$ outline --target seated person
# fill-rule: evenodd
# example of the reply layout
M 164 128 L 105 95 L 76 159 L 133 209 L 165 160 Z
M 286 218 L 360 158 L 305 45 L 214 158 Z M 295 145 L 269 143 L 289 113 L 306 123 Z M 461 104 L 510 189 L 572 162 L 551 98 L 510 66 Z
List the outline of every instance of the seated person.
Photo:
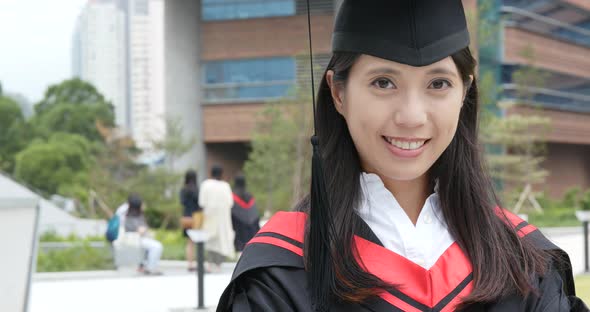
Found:
M 136 195 L 130 195 L 128 202 L 128 209 L 125 220 L 125 232 L 137 232 L 140 236 L 140 244 L 142 248 L 146 250 L 147 256 L 143 263 L 140 266 L 140 271 L 148 275 L 159 275 L 162 273 L 158 271 L 158 265 L 162 254 L 163 248 L 161 243 L 150 236 L 143 212 L 143 204 L 141 198 Z

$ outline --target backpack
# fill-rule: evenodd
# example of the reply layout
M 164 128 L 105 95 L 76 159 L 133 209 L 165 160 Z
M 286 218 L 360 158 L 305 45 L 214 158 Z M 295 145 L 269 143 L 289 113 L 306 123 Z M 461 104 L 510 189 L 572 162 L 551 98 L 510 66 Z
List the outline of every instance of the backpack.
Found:
M 105 235 L 107 240 L 112 243 L 114 241 L 118 238 L 119 232 L 120 222 L 120 218 L 116 213 L 114 216 L 110 218 L 107 224 L 107 228 L 106 233 Z

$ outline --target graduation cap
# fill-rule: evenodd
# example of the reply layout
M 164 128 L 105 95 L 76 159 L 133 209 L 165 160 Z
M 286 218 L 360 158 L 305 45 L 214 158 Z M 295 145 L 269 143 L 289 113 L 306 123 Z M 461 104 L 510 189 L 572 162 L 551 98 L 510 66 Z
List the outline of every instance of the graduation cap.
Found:
M 332 40 L 332 52 L 351 52 L 369 55 L 413 66 L 425 66 L 441 60 L 467 47 L 470 41 L 465 15 L 461 0 L 344 0 L 337 15 Z M 311 191 L 310 198 L 308 249 L 308 277 L 312 299 L 316 310 L 322 311 L 328 307 L 330 286 L 334 277 L 331 267 L 331 255 L 330 236 L 334 233 L 329 199 L 325 183 L 320 150 L 321 143 L 315 133 L 311 140 L 313 146 Z M 310 53 L 310 60 L 313 65 L 311 38 L 311 27 L 309 12 L 309 0 L 307 0 Z M 314 109 L 314 125 L 317 130 L 317 123 L 314 93 L 313 101 Z M 312 92 L 315 93 L 313 79 L 312 70 Z

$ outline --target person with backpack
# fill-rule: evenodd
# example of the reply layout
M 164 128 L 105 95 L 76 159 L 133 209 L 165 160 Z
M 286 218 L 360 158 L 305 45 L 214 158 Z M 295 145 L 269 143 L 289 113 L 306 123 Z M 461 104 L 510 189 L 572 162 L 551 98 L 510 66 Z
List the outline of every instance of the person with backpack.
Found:
M 162 274 L 158 269 L 159 262 L 164 248 L 160 242 L 151 237 L 147 223 L 146 223 L 143 211 L 143 203 L 141 199 L 138 195 L 133 195 L 129 197 L 128 204 L 128 208 L 124 222 L 125 232 L 137 232 L 140 236 L 140 244 L 142 248 L 146 250 L 147 256 L 143 263 L 143 268 L 142 272 L 147 275 L 160 275 Z

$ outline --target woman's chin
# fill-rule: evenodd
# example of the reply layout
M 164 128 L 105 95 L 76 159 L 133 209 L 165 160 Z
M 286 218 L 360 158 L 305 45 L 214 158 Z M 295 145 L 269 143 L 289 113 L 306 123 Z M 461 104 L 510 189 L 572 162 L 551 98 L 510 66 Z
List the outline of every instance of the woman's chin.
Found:
M 389 168 L 382 171 L 383 172 L 378 174 L 392 180 L 403 181 L 412 181 L 417 179 L 423 176 L 427 170 L 420 168 L 412 168 L 407 166 L 403 168 Z

